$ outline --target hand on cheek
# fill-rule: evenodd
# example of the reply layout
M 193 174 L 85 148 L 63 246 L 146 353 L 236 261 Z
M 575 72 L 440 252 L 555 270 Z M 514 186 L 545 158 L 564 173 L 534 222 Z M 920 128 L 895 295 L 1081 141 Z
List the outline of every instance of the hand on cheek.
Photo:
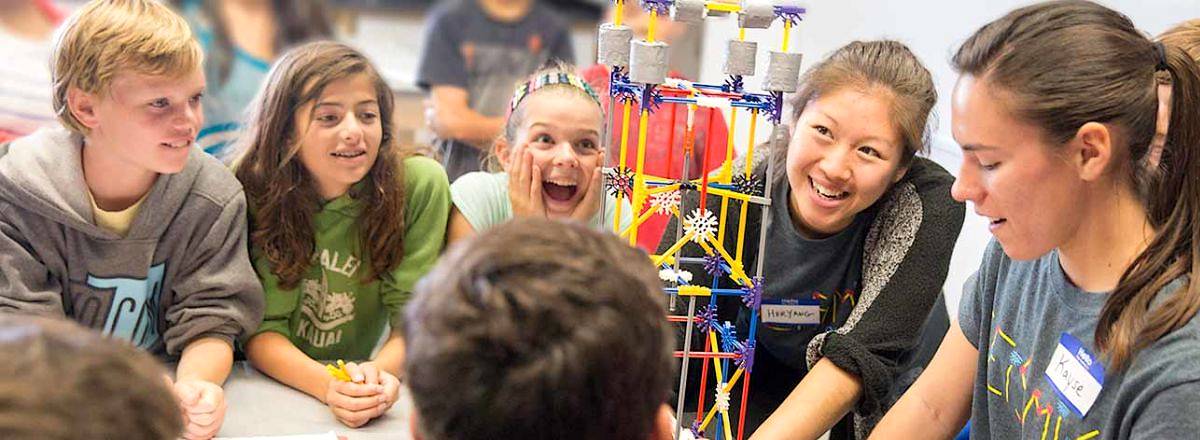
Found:
M 588 222 L 600 209 L 601 201 L 604 193 L 603 184 L 603 165 L 605 162 L 605 156 L 604 152 L 598 153 L 597 166 L 593 168 L 590 176 L 588 177 L 589 183 L 588 189 L 574 209 L 571 214 L 571 218 L 584 222 Z
M 514 217 L 546 217 L 546 212 L 542 195 L 542 186 L 541 169 L 533 163 L 533 156 L 525 143 L 516 147 L 512 154 L 512 168 L 509 172 L 509 186 L 508 191 Z

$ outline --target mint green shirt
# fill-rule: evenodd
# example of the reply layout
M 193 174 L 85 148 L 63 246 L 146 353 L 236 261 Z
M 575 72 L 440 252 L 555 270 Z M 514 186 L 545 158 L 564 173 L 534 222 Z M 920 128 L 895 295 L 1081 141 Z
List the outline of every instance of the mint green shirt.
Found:
M 271 272 L 270 264 L 257 246 L 252 249 L 253 263 L 266 293 L 266 309 L 263 322 L 255 334 L 271 331 L 284 335 L 298 348 L 313 359 L 367 360 L 380 339 L 387 324 L 400 316 L 404 304 L 409 300 L 415 282 L 432 268 L 444 244 L 450 204 L 449 184 L 444 170 L 438 162 L 425 157 L 411 157 L 404 160 L 406 209 L 405 218 L 404 257 L 393 271 L 369 282 L 362 281 L 370 271 L 369 262 L 359 246 L 359 231 L 356 223 L 362 205 L 347 194 L 327 202 L 313 219 L 316 230 L 313 264 L 295 289 L 285 290 L 278 285 L 279 281 Z
M 476 232 L 481 232 L 514 218 L 508 192 L 508 173 L 471 172 L 460 177 L 451 186 L 450 191 L 454 205 Z M 614 220 L 616 201 L 614 197 L 606 196 L 602 214 L 599 212 L 588 222 L 591 227 L 611 231 Z M 622 199 L 620 230 L 625 230 L 632 222 L 631 206 L 627 199 Z

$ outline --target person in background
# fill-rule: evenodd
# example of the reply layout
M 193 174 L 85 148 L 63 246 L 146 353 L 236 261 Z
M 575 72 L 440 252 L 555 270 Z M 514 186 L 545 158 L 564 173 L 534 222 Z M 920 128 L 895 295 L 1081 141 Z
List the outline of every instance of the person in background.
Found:
M 481 162 L 503 129 L 505 111 L 514 85 L 552 59 L 573 62 L 574 56 L 566 21 L 546 6 L 534 0 L 446 0 L 432 10 L 427 18 L 425 41 L 418 67 L 417 85 L 429 93 L 426 112 L 427 123 L 438 138 L 436 146 L 451 183 L 465 173 L 481 170 Z
M 204 122 L 196 141 L 203 150 L 229 165 L 238 155 L 233 146 L 243 124 L 247 108 L 260 87 L 274 59 L 288 48 L 303 42 L 330 38 L 333 34 L 329 13 L 324 0 L 172 0 L 172 4 L 185 17 L 202 46 L 205 56 L 206 91 L 203 100 Z
M 6 142 L 28 134 L 40 127 L 53 124 L 56 119 L 51 103 L 51 85 L 49 65 L 52 49 L 52 33 L 64 17 L 63 12 L 50 0 L 0 0 L 0 59 L 4 60 L 0 65 L 0 142 Z

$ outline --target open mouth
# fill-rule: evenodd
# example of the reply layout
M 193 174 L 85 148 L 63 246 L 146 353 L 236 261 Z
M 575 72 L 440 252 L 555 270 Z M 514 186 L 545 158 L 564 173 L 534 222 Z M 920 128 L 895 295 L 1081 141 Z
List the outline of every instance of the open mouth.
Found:
M 824 199 L 833 201 L 846 199 L 851 194 L 847 191 L 837 191 L 823 186 L 819 184 L 813 179 L 809 177 L 810 184 L 819 196 Z
M 362 156 L 366 154 L 365 150 L 358 149 L 356 150 L 336 151 L 329 154 L 335 157 L 348 159 L 355 158 Z
M 552 200 L 563 202 L 570 201 L 575 195 L 578 189 L 577 184 L 566 182 L 561 182 L 543 181 L 542 188 L 546 196 Z
M 180 140 L 173 142 L 163 142 L 159 145 L 171 149 L 182 149 L 187 148 L 191 146 L 192 142 L 191 140 Z

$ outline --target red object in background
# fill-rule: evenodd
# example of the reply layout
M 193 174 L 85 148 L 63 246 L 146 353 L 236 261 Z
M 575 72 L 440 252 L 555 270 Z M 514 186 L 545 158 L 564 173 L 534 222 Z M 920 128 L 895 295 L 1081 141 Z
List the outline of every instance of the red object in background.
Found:
M 66 15 L 64 11 L 52 0 L 31 0 L 39 10 L 56 25 L 62 22 Z
M 687 106 L 672 104 L 665 104 L 649 115 L 645 156 L 644 173 L 653 176 L 677 179 L 684 177 L 682 160 L 687 126 Z M 697 110 L 693 120 L 694 136 L 694 145 L 706 147 L 709 157 L 705 158 L 703 149 L 696 149 L 690 159 L 688 180 L 699 178 L 707 172 L 720 167 L 727 157 L 726 144 L 728 136 L 728 128 L 722 113 L 716 109 L 701 107 Z M 611 136 L 608 157 L 609 165 L 615 165 L 619 160 L 620 144 L 623 112 L 618 104 L 618 109 L 607 109 L 610 73 L 607 66 L 597 64 L 582 70 L 581 75 L 602 97 L 601 101 L 610 117 Z M 638 246 L 651 253 L 656 250 L 669 220 L 669 215 L 654 214 L 640 226 L 638 233 Z M 625 166 L 632 170 L 636 169 L 637 134 L 639 129 L 639 119 L 638 108 L 634 108 L 629 121 L 629 142 Z M 678 78 L 682 76 L 673 71 L 667 75 Z

